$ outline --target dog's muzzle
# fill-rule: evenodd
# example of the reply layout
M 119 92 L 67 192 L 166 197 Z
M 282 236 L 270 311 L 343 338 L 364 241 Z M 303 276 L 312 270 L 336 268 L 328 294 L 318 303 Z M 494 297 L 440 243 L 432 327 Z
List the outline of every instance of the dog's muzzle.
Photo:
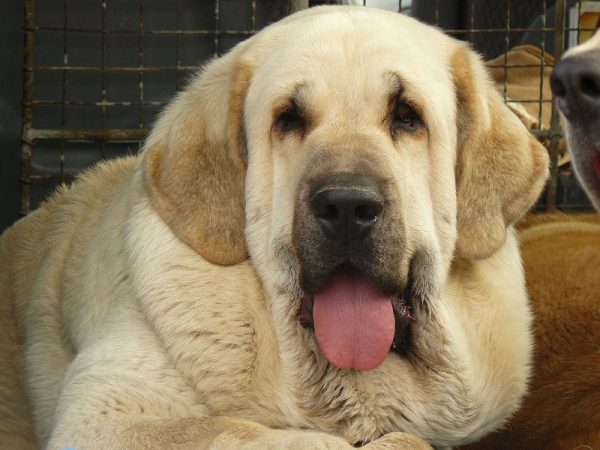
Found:
M 557 98 L 557 104 L 565 116 L 571 120 L 584 120 L 588 117 L 597 118 L 600 114 L 600 50 L 597 49 L 568 57 L 556 65 L 550 77 L 550 84 L 553 92 Z
M 407 284 L 407 275 L 400 272 L 406 248 L 397 204 L 385 201 L 391 196 L 384 191 L 390 188 L 381 182 L 381 177 L 354 174 L 324 177 L 319 181 L 307 182 L 299 198 L 294 225 L 294 243 L 300 263 L 301 286 L 305 294 L 299 312 L 299 320 L 306 327 L 314 329 L 316 339 L 323 354 L 332 364 L 342 369 L 370 370 L 379 367 L 391 349 L 399 351 L 406 341 L 406 328 L 414 320 L 410 314 L 410 305 L 402 297 Z

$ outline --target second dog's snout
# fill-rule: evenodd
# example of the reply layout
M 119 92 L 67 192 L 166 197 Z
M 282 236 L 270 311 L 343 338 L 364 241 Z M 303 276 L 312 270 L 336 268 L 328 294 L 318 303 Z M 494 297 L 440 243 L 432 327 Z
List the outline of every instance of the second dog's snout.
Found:
M 576 111 L 591 108 L 600 108 L 600 51 L 594 51 L 568 57 L 556 65 L 551 75 L 550 82 L 553 93 L 558 97 L 564 99 L 566 109 Z M 563 111 L 566 115 L 569 111 Z
M 311 202 L 313 213 L 327 235 L 340 240 L 345 244 L 363 237 L 371 230 L 379 218 L 384 208 L 384 199 L 379 189 L 373 181 L 360 179 L 362 180 L 347 180 L 327 183 L 319 188 L 313 196 Z

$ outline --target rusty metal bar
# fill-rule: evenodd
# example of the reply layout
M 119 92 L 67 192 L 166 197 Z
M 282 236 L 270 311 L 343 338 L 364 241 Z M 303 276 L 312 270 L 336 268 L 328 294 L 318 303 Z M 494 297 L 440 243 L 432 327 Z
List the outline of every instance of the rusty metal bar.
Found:
M 62 105 L 85 106 L 93 106 L 103 108 L 114 106 L 163 106 L 167 104 L 167 102 L 151 101 L 145 101 L 141 102 L 137 101 L 105 101 L 95 102 L 75 101 L 65 100 L 67 101 L 55 100 L 33 100 L 30 102 L 23 102 L 22 104 L 27 106 L 40 105 Z
M 147 67 L 143 66 L 137 67 L 105 67 L 105 68 L 93 66 L 47 66 L 39 65 L 32 68 L 36 70 L 46 70 L 51 71 L 55 70 L 66 71 L 103 71 L 101 70 L 110 71 L 127 71 L 131 72 L 148 71 L 156 71 L 177 70 L 177 66 L 153 66 Z M 198 66 L 181 66 L 179 70 L 194 70 L 198 69 Z
M 545 60 L 544 56 L 546 52 L 546 33 L 541 33 L 542 39 L 541 46 L 542 54 L 540 68 L 540 75 L 539 98 L 539 107 L 538 122 L 541 129 L 543 122 L 542 118 L 543 118 L 544 94 L 543 90 L 544 86 Z M 545 29 L 546 26 L 547 2 L 543 0 L 542 20 L 542 24 Z
M 101 109 L 101 125 L 102 129 L 106 129 L 106 120 L 107 108 L 106 110 L 107 99 L 106 66 L 107 56 L 106 39 L 106 35 L 105 31 L 106 27 L 106 15 L 107 5 L 106 0 L 102 0 L 102 34 L 101 43 L 102 61 L 101 84 L 101 92 L 102 104 L 100 105 Z M 104 159 L 106 155 L 106 143 L 103 139 L 101 143 L 101 157 Z
M 470 0 L 470 22 L 469 37 L 469 41 L 473 41 L 473 31 L 475 28 L 475 0 Z
M 144 24 L 144 0 L 140 0 L 140 7 L 139 12 L 140 16 L 139 21 L 139 28 L 140 32 L 139 37 L 139 68 L 142 69 L 138 71 L 139 89 L 139 99 L 140 101 L 138 119 L 138 125 L 141 130 L 143 127 L 143 114 L 144 110 L 143 106 L 144 98 L 144 74 L 143 70 L 144 64 L 143 58 L 144 52 L 144 37 L 143 30 L 145 29 Z
M 200 66 L 142 66 L 138 67 L 128 66 L 119 67 L 113 66 L 102 67 L 90 66 L 45 66 L 39 65 L 34 67 L 35 70 L 45 70 L 52 71 L 56 70 L 81 71 L 126 71 L 130 72 L 147 71 L 165 71 L 170 70 L 174 71 L 181 70 L 197 70 Z M 540 64 L 509 64 L 508 68 L 538 68 Z
M 167 30 L 146 29 L 141 32 L 145 35 L 149 34 L 164 35 L 214 35 L 212 34 L 239 36 L 251 36 L 256 31 L 248 30 Z M 70 33 L 109 34 L 139 34 L 141 30 L 111 29 L 98 29 L 69 27 L 65 30 Z M 479 29 L 470 28 L 466 29 L 443 29 L 447 33 L 502 33 L 507 30 L 504 28 L 495 28 Z M 48 26 L 24 26 L 24 31 L 49 31 L 64 32 L 65 28 Z M 511 28 L 511 32 L 528 32 L 532 31 L 549 32 L 554 32 L 556 28 L 548 27 L 540 27 L 538 28 Z M 592 31 L 595 29 L 587 28 L 573 28 L 565 27 L 566 31 Z
M 531 134 L 535 136 L 537 138 L 543 140 L 548 139 L 546 140 L 550 140 L 555 137 L 558 137 L 559 141 L 563 136 L 563 134 L 561 130 L 552 130 L 554 129 L 547 130 L 536 129 L 532 130 L 529 130 Z
M 558 165 L 560 137 L 560 123 L 559 112 L 554 98 L 552 105 L 551 124 L 550 129 L 552 132 L 550 139 L 549 153 L 550 159 L 550 179 L 547 185 L 546 196 L 546 209 L 549 211 L 556 209 L 556 204 L 558 181 Z M 554 38 L 555 60 L 559 61 L 562 57 L 564 46 L 565 24 L 566 4 L 566 0 L 556 0 L 555 33 Z
M 24 39 L 24 57 L 23 80 L 24 85 L 23 92 L 22 123 L 21 134 L 22 145 L 21 154 L 21 196 L 20 215 L 24 216 L 29 213 L 30 209 L 31 187 L 31 165 L 32 145 L 31 141 L 27 138 L 27 134 L 32 125 L 32 108 L 30 105 L 33 98 L 33 64 L 34 32 L 26 27 Z M 31 28 L 34 23 L 34 0 L 25 0 L 25 26 Z
M 510 48 L 510 19 L 511 15 L 510 14 L 511 4 L 510 0 L 508 0 L 507 4 L 506 19 L 505 40 L 504 63 L 504 75 L 503 96 L 504 102 L 507 103 L 508 99 L 508 55 Z
M 470 33 L 474 34 L 501 33 L 506 33 L 506 28 L 490 28 L 488 29 L 444 29 L 443 31 L 448 34 L 459 34 Z M 521 32 L 530 32 L 534 31 L 545 32 L 554 32 L 556 28 L 539 27 L 541 28 L 510 28 L 510 31 L 514 33 Z M 564 30 L 567 31 L 592 31 L 595 29 L 587 28 L 571 28 L 565 27 Z
M 139 30 L 121 30 L 107 29 L 103 31 L 102 29 L 75 28 L 71 27 L 66 28 L 46 26 L 32 26 L 24 26 L 24 31 L 48 31 L 76 33 L 80 33 L 99 34 L 103 33 L 108 34 L 132 34 L 137 35 L 141 33 L 145 35 L 149 34 L 166 35 L 210 35 L 217 34 L 249 36 L 254 33 L 250 30 L 178 30 L 153 30 L 149 29 Z
M 63 29 L 64 27 L 63 38 L 63 66 L 66 67 L 69 65 L 68 52 L 68 0 L 64 0 L 63 4 L 64 6 L 64 22 Z M 68 76 L 69 72 L 65 70 L 62 71 L 63 79 L 62 87 L 61 130 L 66 127 L 67 106 L 66 104 L 67 98 Z M 60 140 L 60 176 L 61 182 L 64 182 L 64 171 L 65 149 L 65 142 Z
M 215 32 L 214 30 L 215 35 L 214 39 L 215 53 L 214 51 L 215 56 L 219 54 L 219 37 L 220 33 L 219 29 L 220 17 L 220 4 L 219 0 L 215 0 Z
M 77 140 L 106 141 L 118 141 L 127 142 L 140 141 L 144 139 L 150 130 L 146 129 L 65 129 L 40 129 L 30 128 L 25 131 L 24 138 L 24 142 L 32 143 L 36 140 Z
M 181 71 L 181 34 L 177 32 L 176 39 L 176 90 L 179 91 L 181 87 L 180 85 Z M 181 20 L 182 4 L 182 0 L 177 0 L 177 30 L 180 31 L 181 29 Z

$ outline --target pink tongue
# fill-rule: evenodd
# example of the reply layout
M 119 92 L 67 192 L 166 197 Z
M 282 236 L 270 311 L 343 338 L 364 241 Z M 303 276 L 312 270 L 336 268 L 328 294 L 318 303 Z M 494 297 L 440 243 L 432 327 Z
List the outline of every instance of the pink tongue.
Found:
M 321 350 L 330 363 L 342 369 L 354 368 L 360 370 L 372 370 L 382 363 L 389 351 L 394 337 L 395 321 L 390 297 L 379 291 L 366 276 L 355 270 L 346 270 L 334 273 L 322 291 L 315 295 L 313 313 L 315 334 Z

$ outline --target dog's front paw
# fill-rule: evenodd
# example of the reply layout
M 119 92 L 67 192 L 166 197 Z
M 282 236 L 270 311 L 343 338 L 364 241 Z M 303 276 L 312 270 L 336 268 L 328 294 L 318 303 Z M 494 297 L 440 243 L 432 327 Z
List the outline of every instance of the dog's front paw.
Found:
M 272 431 L 258 438 L 248 442 L 242 446 L 243 450 L 308 450 L 354 450 L 354 447 L 341 438 L 323 433 L 298 431 L 270 430 Z
M 432 450 L 432 447 L 427 442 L 416 436 L 408 433 L 395 432 L 387 434 L 363 447 L 364 450 Z
M 274 449 L 283 450 L 353 450 L 356 448 L 341 438 L 323 433 L 313 432 L 291 431 L 273 430 L 273 432 L 262 436 L 258 439 L 246 443 L 243 447 L 244 450 Z M 390 433 L 362 447 L 364 450 L 432 450 L 431 446 L 423 440 L 413 435 L 406 433 Z

